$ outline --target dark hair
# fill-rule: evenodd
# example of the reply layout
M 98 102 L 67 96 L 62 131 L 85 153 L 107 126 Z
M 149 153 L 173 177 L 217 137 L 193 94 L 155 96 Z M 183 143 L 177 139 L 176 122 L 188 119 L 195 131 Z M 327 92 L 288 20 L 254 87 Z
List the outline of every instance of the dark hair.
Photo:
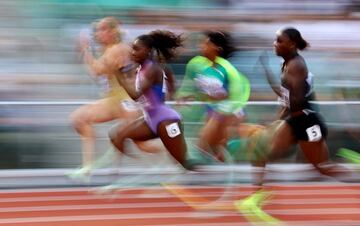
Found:
M 298 30 L 294 28 L 290 27 L 282 30 L 282 34 L 283 33 L 287 35 L 291 41 L 295 42 L 296 44 L 297 49 L 302 50 L 306 49 L 309 45 L 309 43 L 303 39 L 303 38 Z
M 156 52 L 160 61 L 167 61 L 175 57 L 176 53 L 175 54 L 175 49 L 183 45 L 183 40 L 181 37 L 181 35 L 177 35 L 169 31 L 163 30 L 156 30 L 147 34 L 139 36 L 137 39 L 143 42 L 144 45 L 150 49 L 152 49 L 156 50 Z
M 237 50 L 233 45 L 234 44 L 232 39 L 229 33 L 222 31 L 207 31 L 209 32 L 205 32 L 205 34 L 213 44 L 214 44 L 222 49 L 220 56 L 224 58 L 229 58 L 232 54 L 234 52 Z

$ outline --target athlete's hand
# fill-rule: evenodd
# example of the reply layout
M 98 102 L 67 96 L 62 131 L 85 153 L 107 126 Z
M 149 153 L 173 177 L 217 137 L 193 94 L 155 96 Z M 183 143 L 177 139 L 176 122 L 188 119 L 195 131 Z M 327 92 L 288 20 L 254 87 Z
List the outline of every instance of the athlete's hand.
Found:
M 88 49 L 89 49 L 90 45 L 89 35 L 87 31 L 86 33 L 86 30 L 82 30 L 79 35 L 79 41 L 80 49 L 82 52 Z

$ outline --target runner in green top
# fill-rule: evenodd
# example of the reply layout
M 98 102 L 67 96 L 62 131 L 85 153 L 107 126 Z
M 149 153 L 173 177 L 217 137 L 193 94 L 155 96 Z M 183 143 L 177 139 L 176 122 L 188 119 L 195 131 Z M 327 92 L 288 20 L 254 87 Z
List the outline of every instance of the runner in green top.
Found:
M 207 118 L 204 127 L 200 130 L 199 140 L 196 145 L 196 149 L 209 156 L 216 156 L 215 160 L 224 161 L 223 151 L 229 134 L 227 130 L 231 127 L 236 127 L 242 121 L 244 114 L 243 110 L 250 95 L 250 85 L 248 79 L 237 70 L 227 59 L 236 49 L 232 46 L 231 39 L 228 33 L 216 31 L 217 32 L 209 32 L 205 34 L 205 38 L 201 44 L 201 56 L 197 56 L 190 60 L 186 68 L 186 73 L 182 85 L 178 91 L 177 98 L 184 100 L 202 101 L 207 102 L 206 106 L 207 110 Z M 193 153 L 190 147 L 190 155 Z

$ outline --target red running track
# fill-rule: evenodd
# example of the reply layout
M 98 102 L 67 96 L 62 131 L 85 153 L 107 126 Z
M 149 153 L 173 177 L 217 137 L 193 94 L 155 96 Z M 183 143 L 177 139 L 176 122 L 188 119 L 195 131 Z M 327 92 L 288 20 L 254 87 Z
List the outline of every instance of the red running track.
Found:
M 198 211 L 193 209 L 162 187 L 144 187 L 124 190 L 119 190 L 112 194 L 100 195 L 96 194 L 89 188 L 28 189 L 14 190 L 0 190 L 0 226 L 10 225 L 23 226 L 127 226 L 138 226 L 142 225 L 153 226 L 167 225 L 172 226 L 211 226 L 215 225 L 224 226 L 233 226 L 252 225 L 243 215 L 234 210 L 221 211 L 215 210 Z M 303 225 L 308 226 L 317 225 L 360 226 L 360 184 L 293 184 L 272 186 L 273 196 L 264 209 L 267 213 L 279 219 L 286 225 Z M 185 189 L 189 191 L 189 196 L 199 197 L 202 199 L 215 200 L 222 196 L 230 206 L 234 200 L 243 198 L 250 194 L 253 188 L 247 185 L 240 185 L 235 187 L 227 188 L 216 186 L 190 186 Z M 268 225 L 265 223 L 256 225 Z M 226 195 L 222 194 L 226 191 Z

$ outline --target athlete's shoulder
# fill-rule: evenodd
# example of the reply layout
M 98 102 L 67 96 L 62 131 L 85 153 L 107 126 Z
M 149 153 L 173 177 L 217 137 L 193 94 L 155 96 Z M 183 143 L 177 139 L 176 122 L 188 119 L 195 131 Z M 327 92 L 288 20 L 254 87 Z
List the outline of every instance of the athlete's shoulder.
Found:
M 232 63 L 228 60 L 224 58 L 220 57 L 216 57 L 215 62 L 225 68 L 230 69 L 236 69 Z
M 302 73 L 307 75 L 308 73 L 308 71 L 306 63 L 303 57 L 301 56 L 299 56 L 292 59 L 288 62 L 286 66 L 287 66 L 287 71 L 292 74 L 292 73 L 299 74 L 297 73 Z
M 199 56 L 201 55 L 197 56 L 196 56 L 189 60 L 188 65 L 201 64 L 207 64 L 211 65 L 211 61 L 207 58 L 203 56 Z
M 117 44 L 113 46 L 113 49 L 116 51 L 125 52 L 129 52 L 131 51 L 131 47 L 127 44 L 122 42 L 121 42 L 117 43 Z
M 201 56 L 194 56 L 186 65 L 186 73 L 189 74 L 193 74 L 193 76 L 198 73 L 199 73 L 207 68 L 211 67 L 212 63 L 208 58 Z
M 227 74 L 231 76 L 238 76 L 239 74 L 239 72 L 231 62 L 226 59 L 225 59 L 221 57 L 217 57 L 215 61 L 216 63 L 225 69 Z

